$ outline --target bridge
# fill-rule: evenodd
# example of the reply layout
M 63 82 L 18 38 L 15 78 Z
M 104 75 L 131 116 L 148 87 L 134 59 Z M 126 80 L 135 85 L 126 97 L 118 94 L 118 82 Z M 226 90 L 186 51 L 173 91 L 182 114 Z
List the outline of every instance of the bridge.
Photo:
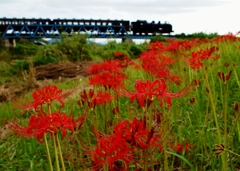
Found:
M 135 22 L 131 22 L 127 20 L 109 20 L 80 19 L 52 19 L 18 18 L 0 18 L 0 30 L 2 39 L 6 42 L 2 44 L 12 44 L 14 41 L 14 39 L 23 38 L 28 39 L 51 38 L 59 38 L 63 34 L 70 36 L 73 34 L 88 34 L 90 38 L 111 38 L 132 39 L 151 39 L 157 35 L 168 34 L 167 36 L 171 37 L 170 33 L 173 32 L 171 25 L 166 23 L 162 24 L 160 22 L 156 23 L 154 21 L 150 23 L 144 20 L 138 20 Z
M 170 34 L 172 32 L 172 26 L 169 24 L 161 24 L 160 22 L 156 23 L 153 21 L 152 23 L 148 23 L 144 20 L 138 20 L 135 22 L 131 22 L 127 20 L 110 20 L 76 19 L 39 19 L 32 18 L 28 19 L 24 18 L 0 18 L 0 31 L 2 34 L 2 38 L 16 39 L 19 38 L 35 39 L 40 38 L 54 38 L 58 37 L 62 34 L 66 34 L 70 36 L 75 33 L 80 34 L 88 34 L 92 38 L 120 38 L 143 39 L 149 39 L 157 35 L 160 35 L 166 33 Z

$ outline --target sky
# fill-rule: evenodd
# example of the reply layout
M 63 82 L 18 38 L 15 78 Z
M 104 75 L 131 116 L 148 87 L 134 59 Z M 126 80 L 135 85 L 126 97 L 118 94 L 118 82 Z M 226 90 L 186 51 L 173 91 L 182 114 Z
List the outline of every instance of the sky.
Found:
M 236 34 L 240 29 L 240 23 L 239 19 L 240 13 L 240 0 L 0 0 L 0 17 L 14 18 L 12 17 L 21 18 L 48 18 L 53 19 L 57 18 L 78 19 L 113 19 L 134 21 L 139 20 L 146 20 L 149 22 L 154 21 L 164 23 L 166 22 L 172 24 L 174 32 L 173 34 L 178 34 L 182 33 L 189 34 L 201 32 L 208 33 L 217 33 L 221 35 L 231 33 Z

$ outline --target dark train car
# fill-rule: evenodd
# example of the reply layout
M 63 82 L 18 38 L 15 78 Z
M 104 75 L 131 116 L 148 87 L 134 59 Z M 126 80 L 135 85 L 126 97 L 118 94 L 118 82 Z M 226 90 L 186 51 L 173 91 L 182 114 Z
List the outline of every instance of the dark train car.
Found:
M 9 24 L 5 22 L 5 19 L 7 18 L 0 18 L 0 32 L 4 32 L 6 29 L 8 25 Z
M 52 21 L 49 19 L 44 19 L 38 18 L 40 19 L 30 18 L 0 18 L 0 31 L 4 32 L 8 34 L 21 34 L 21 36 L 28 36 L 34 33 L 37 29 L 39 25 L 44 25 L 46 30 L 50 30 L 51 29 L 51 25 L 50 25 Z M 35 34 L 42 34 L 42 31 L 40 30 Z M 7 29 L 9 30 L 6 30 Z
M 172 27 L 172 25 L 170 24 L 165 23 L 160 25 L 159 26 L 159 33 L 164 34 L 165 33 L 169 34 L 173 32 Z
M 141 35 L 143 33 L 147 34 L 148 33 L 147 26 L 148 28 L 147 24 L 148 24 L 146 20 L 138 20 L 135 22 L 131 22 L 131 30 L 133 33 L 133 35 L 136 35 L 138 33 Z
M 119 32 L 119 31 L 123 32 L 125 31 L 120 29 L 124 27 L 126 31 L 129 31 L 130 25 L 130 21 L 124 20 L 104 20 L 98 19 L 100 20 L 92 19 L 54 19 L 53 22 L 57 27 L 62 28 L 60 32 L 66 30 L 66 25 L 71 26 L 67 28 L 68 32 L 71 30 L 75 32 L 82 31 L 86 32 L 87 31 L 95 31 L 99 33 L 103 33 L 108 31 L 111 32 Z
M 163 33 L 167 33 L 169 34 L 174 31 L 172 31 L 172 26 L 169 24 L 161 24 L 160 21 L 157 23 L 156 24 L 153 20 L 151 23 L 149 23 L 145 20 L 137 20 L 136 22 L 132 22 L 131 25 L 131 30 L 133 33 L 133 35 L 136 35 L 138 33 L 140 35 L 144 34 L 146 35 L 150 34 L 154 35 L 158 33 L 163 34 Z

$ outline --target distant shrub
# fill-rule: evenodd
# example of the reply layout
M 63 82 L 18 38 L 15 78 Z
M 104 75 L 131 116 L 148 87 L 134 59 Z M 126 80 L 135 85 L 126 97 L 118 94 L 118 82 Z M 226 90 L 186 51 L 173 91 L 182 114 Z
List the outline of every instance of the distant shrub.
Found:
M 32 58 L 34 66 L 44 65 L 55 62 L 62 61 L 63 59 L 60 54 L 62 53 L 60 52 L 58 52 L 56 47 L 53 45 L 50 45 L 46 46 L 42 46 L 41 52 L 40 50 L 35 56 L 32 57 Z
M 22 59 L 27 56 L 31 56 L 36 54 L 38 52 L 39 46 L 34 44 L 28 43 L 30 44 L 17 44 L 17 46 L 10 51 L 11 56 L 15 59 Z
M 187 34 L 187 35 L 183 33 L 175 35 L 176 38 L 187 39 L 195 38 L 202 39 L 212 39 L 218 36 L 218 34 L 216 33 L 212 33 L 208 34 L 201 32 L 197 32 L 199 33 Z
M 71 61 L 79 61 L 88 60 L 90 59 L 88 43 L 87 42 L 88 35 L 84 34 L 73 34 L 70 38 L 68 35 L 64 35 L 64 33 L 61 37 L 61 41 L 57 42 L 56 45 L 57 51 L 54 52 L 58 52 L 59 57 L 64 58 L 66 58 Z
M 9 66 L 11 66 L 10 71 L 9 69 L 10 74 L 14 75 L 19 73 L 25 70 L 29 70 L 29 63 L 25 60 L 16 60 Z

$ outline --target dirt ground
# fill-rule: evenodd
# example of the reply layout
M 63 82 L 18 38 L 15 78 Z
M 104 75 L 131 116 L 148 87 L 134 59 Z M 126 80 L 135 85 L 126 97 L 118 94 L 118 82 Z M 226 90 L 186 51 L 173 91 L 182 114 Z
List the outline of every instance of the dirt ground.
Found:
M 79 77 L 87 77 L 88 75 L 86 71 L 88 70 L 91 65 L 97 63 L 96 61 L 82 61 L 84 62 L 79 62 L 73 63 L 67 62 L 53 63 L 46 65 L 36 67 L 27 72 L 24 72 L 20 75 L 13 79 L 12 78 L 13 81 L 0 85 L 0 103 L 3 102 L 11 100 L 11 99 L 16 97 L 33 89 L 37 88 L 49 83 L 50 82 L 59 81 L 63 80 L 67 78 L 71 78 L 73 79 Z

